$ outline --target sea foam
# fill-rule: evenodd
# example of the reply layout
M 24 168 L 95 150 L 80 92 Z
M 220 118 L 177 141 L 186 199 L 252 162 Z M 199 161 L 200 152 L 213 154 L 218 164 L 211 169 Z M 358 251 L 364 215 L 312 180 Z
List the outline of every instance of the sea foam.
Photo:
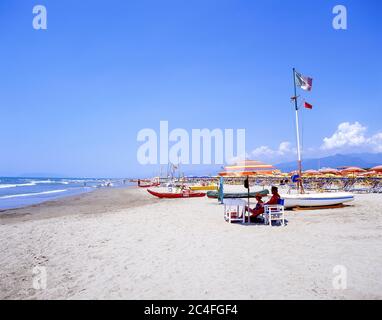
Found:
M 1 196 L 0 199 L 7 199 L 19 197 L 24 197 L 40 195 L 51 194 L 56 193 L 60 193 L 68 191 L 68 189 L 65 189 L 61 190 L 55 190 L 40 192 L 35 193 L 19 194 L 15 194 L 11 195 Z
M 33 186 L 37 184 L 34 182 L 29 182 L 31 183 L 15 184 L 0 184 L 0 189 L 5 188 L 24 187 L 22 186 Z

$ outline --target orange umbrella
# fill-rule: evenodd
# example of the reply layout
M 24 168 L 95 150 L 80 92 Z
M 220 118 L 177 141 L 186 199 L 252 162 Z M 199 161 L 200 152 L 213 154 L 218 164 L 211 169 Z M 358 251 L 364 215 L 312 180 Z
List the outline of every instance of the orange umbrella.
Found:
M 360 173 L 359 176 L 364 177 L 373 177 L 379 174 L 377 173 L 379 172 L 373 171 L 367 171 L 369 172 Z
M 382 172 L 382 165 L 380 165 L 375 167 L 374 167 L 369 170 L 371 170 L 377 172 Z
M 303 175 L 310 176 L 320 175 L 321 173 L 319 171 L 315 170 L 307 170 L 303 172 Z
M 344 174 L 351 173 L 359 173 L 366 172 L 366 170 L 361 168 L 352 166 L 353 167 L 347 167 L 342 170 L 341 169 L 341 173 L 346 173 Z
M 235 177 L 246 176 L 250 176 L 260 174 L 272 174 L 273 170 L 275 169 L 272 165 L 263 163 L 259 161 L 249 160 L 246 160 L 238 162 L 236 164 L 227 166 L 225 167 L 225 171 L 219 173 L 219 176 L 231 176 Z
M 344 169 L 340 171 L 342 175 L 346 175 L 353 174 L 353 178 L 354 176 L 355 178 L 356 174 L 359 174 L 367 171 L 363 169 L 358 167 L 347 167 L 345 168 Z
M 325 174 L 339 174 L 339 170 L 332 168 L 323 168 L 319 170 L 320 173 Z

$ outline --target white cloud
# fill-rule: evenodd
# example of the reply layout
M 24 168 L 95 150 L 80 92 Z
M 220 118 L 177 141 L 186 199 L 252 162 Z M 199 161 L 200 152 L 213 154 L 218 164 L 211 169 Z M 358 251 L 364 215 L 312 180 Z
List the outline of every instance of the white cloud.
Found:
M 229 164 L 233 164 L 246 159 L 252 159 L 269 162 L 273 162 L 272 163 L 284 160 L 284 156 L 289 156 L 296 152 L 296 149 L 291 147 L 291 143 L 287 141 L 283 141 L 285 142 L 281 142 L 278 148 L 274 150 L 267 146 L 262 146 L 258 147 L 251 152 L 244 154 L 246 155 L 241 155 L 228 160 L 227 163 Z
M 353 123 L 346 122 L 339 124 L 337 129 L 331 137 L 327 137 L 323 139 L 323 145 L 320 147 L 324 150 L 343 149 L 354 147 L 358 147 L 366 151 L 377 152 L 382 152 L 382 132 L 372 135 L 374 136 L 369 137 L 368 138 L 366 134 L 367 128 L 358 122 Z
M 286 141 L 285 142 L 281 142 L 278 148 L 279 149 L 274 150 L 267 146 L 262 146 L 258 147 L 251 152 L 251 155 L 257 159 L 267 158 L 271 158 L 283 156 L 295 151 L 291 148 L 291 146 L 290 142 Z
M 327 138 L 327 137 L 323 139 L 322 149 L 327 150 L 336 149 L 351 146 L 358 146 L 364 144 L 367 140 L 365 137 L 365 133 L 367 128 L 363 126 L 358 122 L 352 124 L 348 122 L 345 122 L 340 124 L 335 132 L 331 137 Z
M 270 156 L 274 154 L 276 152 L 267 146 L 261 146 L 259 147 L 258 147 L 251 152 L 252 155 L 256 157 L 266 156 Z
M 372 136 L 368 141 L 372 147 L 374 152 L 382 152 L 382 132 L 381 132 Z
M 249 158 L 249 155 L 247 153 L 244 155 L 240 155 L 232 158 L 228 160 L 227 159 L 227 163 L 231 165 L 241 161 L 245 160 Z
M 286 153 L 289 153 L 291 150 L 291 146 L 290 142 L 286 142 L 288 141 L 284 142 L 283 142 L 280 144 L 278 152 L 282 155 Z
M 354 152 L 356 146 L 357 151 L 374 152 L 382 152 L 382 131 L 370 136 L 367 135 L 367 127 L 358 122 L 351 123 L 349 122 L 344 122 L 339 124 L 335 132 L 329 137 L 324 137 L 322 146 L 320 148 L 312 147 L 303 148 L 302 153 L 304 158 L 314 158 L 322 156 L 329 155 L 334 151 L 341 151 L 346 152 L 350 151 Z M 248 153 L 243 156 L 232 159 L 231 163 L 237 162 L 238 160 L 249 159 L 253 159 L 273 163 L 288 161 L 295 159 L 296 155 L 296 148 L 292 146 L 288 140 L 280 143 L 278 147 L 274 149 L 268 146 L 264 145 L 258 147 L 248 154 Z

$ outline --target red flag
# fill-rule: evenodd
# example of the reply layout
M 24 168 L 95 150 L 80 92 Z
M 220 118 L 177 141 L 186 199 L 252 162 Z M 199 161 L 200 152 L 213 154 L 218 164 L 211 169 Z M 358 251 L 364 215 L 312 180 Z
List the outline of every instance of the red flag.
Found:
M 312 105 L 306 102 L 304 102 L 304 107 L 308 109 L 312 109 L 314 107 Z

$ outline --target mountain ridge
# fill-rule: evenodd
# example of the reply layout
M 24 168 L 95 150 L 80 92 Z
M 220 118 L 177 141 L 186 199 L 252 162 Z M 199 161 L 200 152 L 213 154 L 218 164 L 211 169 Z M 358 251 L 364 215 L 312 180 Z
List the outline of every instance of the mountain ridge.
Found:
M 303 170 L 315 169 L 315 170 L 326 167 L 336 168 L 346 166 L 355 166 L 363 168 L 371 168 L 378 165 L 382 165 L 382 153 L 353 153 L 351 154 L 335 154 L 335 155 L 317 158 L 306 159 L 302 160 L 302 164 Z M 279 163 L 274 166 L 284 172 L 289 172 L 297 169 L 297 161 L 292 161 L 291 162 L 287 162 Z

